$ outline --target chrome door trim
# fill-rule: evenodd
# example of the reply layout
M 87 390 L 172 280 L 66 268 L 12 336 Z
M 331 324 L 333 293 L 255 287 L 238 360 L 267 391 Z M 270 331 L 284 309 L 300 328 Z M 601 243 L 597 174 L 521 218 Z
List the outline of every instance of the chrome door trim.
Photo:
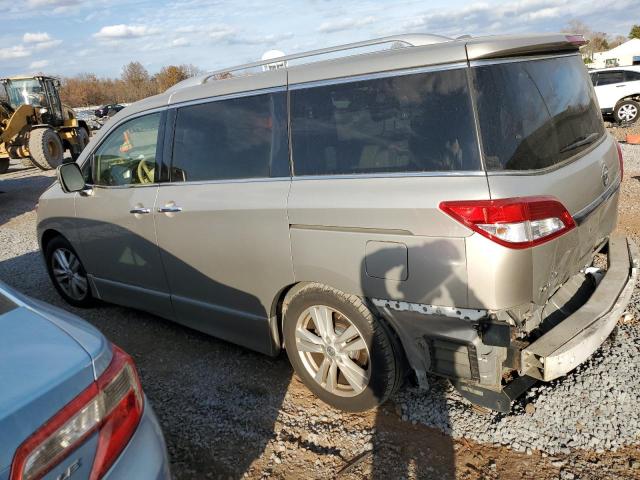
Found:
M 399 178 L 422 177 L 482 177 L 487 175 L 483 170 L 476 171 L 445 171 L 423 172 L 398 172 L 376 173 L 363 173 L 319 175 L 307 175 L 293 176 L 292 180 L 326 180 L 349 179 L 387 178 Z
M 617 192 L 619 187 L 621 184 L 621 179 L 619 174 L 615 180 L 608 188 L 589 204 L 573 215 L 575 222 L 579 225 L 583 223 L 597 208 L 613 196 Z

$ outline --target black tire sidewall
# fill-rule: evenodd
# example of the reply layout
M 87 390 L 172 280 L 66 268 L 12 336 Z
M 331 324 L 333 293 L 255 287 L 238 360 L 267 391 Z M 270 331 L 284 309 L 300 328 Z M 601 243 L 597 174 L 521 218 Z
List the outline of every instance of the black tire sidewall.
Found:
M 640 117 L 640 103 L 633 100 L 624 100 L 616 105 L 614 112 L 614 117 L 617 122 L 620 123 L 632 124 L 637 122 Z M 636 117 L 632 120 L 628 121 L 620 119 L 618 112 L 621 107 L 628 104 L 636 106 L 637 112 Z
M 286 346 L 293 346 L 286 349 L 290 361 L 296 372 L 306 386 L 320 399 L 331 406 L 345 411 L 356 412 L 368 410 L 382 404 L 394 390 L 397 383 L 397 359 L 386 329 L 382 327 L 379 320 L 364 306 L 370 318 L 362 314 L 361 309 L 365 304 L 356 305 L 334 290 L 318 286 L 305 289 L 293 298 L 287 306 L 283 323 L 283 333 Z M 326 305 L 346 315 L 361 333 L 370 353 L 370 381 L 366 389 L 359 395 L 352 397 L 343 397 L 332 394 L 321 387 L 307 371 L 295 347 L 295 329 L 298 318 L 305 310 L 314 305 Z
M 7 172 L 9 168 L 10 164 L 10 159 L 8 158 L 0 158 L 0 174 L 3 174 Z
M 51 128 L 38 128 L 31 131 L 29 142 L 29 150 L 32 162 L 39 168 L 43 170 L 50 170 L 56 168 L 63 163 L 64 155 L 64 146 L 58 134 Z M 60 151 L 60 160 L 58 163 L 57 159 L 48 158 L 47 149 L 46 145 L 49 137 L 57 143 Z
M 88 279 L 87 274 L 82 261 L 75 250 L 67 240 L 61 236 L 57 236 L 47 243 L 44 254 L 47 271 L 51 281 L 59 295 L 68 303 L 76 307 L 85 308 L 91 307 L 95 302 L 89 285 L 86 296 L 81 300 L 77 300 L 68 296 L 60 286 L 53 275 L 52 258 L 54 252 L 60 248 L 64 248 L 74 253 L 81 265 L 81 271 Z

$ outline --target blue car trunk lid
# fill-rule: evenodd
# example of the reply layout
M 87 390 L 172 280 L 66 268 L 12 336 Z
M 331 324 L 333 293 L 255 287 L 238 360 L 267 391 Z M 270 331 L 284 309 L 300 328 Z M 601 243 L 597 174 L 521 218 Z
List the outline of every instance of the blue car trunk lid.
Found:
M 23 306 L 17 306 L 12 309 L 5 309 L 0 315 L 0 472 L 10 465 L 16 448 L 32 433 L 94 381 L 94 369 L 91 357 L 79 343 L 64 330 L 42 316 Z

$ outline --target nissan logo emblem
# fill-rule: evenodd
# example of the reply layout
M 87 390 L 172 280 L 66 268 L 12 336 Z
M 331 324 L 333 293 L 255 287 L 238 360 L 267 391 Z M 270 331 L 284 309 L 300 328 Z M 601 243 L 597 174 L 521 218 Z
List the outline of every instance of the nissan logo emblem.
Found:
M 602 170 L 602 180 L 603 186 L 607 186 L 609 182 L 609 171 L 606 165 L 603 165 Z

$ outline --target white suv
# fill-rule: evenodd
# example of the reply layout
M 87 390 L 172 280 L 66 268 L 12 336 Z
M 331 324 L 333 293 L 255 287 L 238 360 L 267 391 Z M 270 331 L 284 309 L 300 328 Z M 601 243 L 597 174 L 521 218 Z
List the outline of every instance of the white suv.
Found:
M 612 114 L 617 122 L 633 123 L 640 117 L 640 66 L 630 66 L 628 67 L 620 67 L 596 70 L 590 72 L 591 77 L 603 115 L 608 115 Z

